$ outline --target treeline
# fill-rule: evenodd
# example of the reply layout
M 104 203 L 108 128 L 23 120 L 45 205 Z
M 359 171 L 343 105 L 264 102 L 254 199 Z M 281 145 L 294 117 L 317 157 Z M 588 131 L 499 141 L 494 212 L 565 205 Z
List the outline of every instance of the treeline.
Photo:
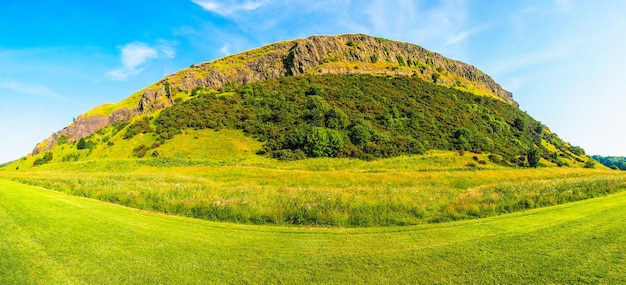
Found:
M 552 133 L 544 132 L 545 126 L 510 104 L 494 99 L 484 97 L 437 85 L 412 77 L 381 77 L 366 75 L 305 75 L 240 85 L 232 85 L 222 89 L 220 93 L 197 89 L 191 92 L 192 98 L 162 111 L 154 120 L 155 130 L 162 142 L 189 128 L 218 130 L 224 128 L 239 129 L 265 143 L 259 154 L 267 154 L 275 158 L 287 160 L 309 157 L 351 157 L 363 159 L 383 158 L 405 154 L 418 154 L 431 149 L 437 149 L 494 153 L 493 160 L 499 163 L 518 165 L 528 165 L 527 154 L 532 153 L 561 165 L 566 164 L 564 158 L 575 158 L 571 153 L 584 154 L 582 149 L 569 146 Z M 551 152 L 542 145 L 542 138 L 557 147 L 557 152 Z M 137 127 L 132 133 L 151 131 L 151 129 Z
M 626 157 L 620 156 L 607 156 L 593 155 L 592 158 L 597 161 L 606 166 L 612 169 L 619 170 L 626 170 Z

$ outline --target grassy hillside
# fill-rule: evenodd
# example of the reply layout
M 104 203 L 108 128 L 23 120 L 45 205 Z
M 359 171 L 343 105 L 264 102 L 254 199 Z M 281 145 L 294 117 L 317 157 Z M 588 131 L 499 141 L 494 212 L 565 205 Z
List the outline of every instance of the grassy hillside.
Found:
M 287 283 L 291 284 L 330 283 L 424 283 L 492 283 L 557 284 L 587 283 L 621 284 L 626 281 L 626 262 L 622 255 L 626 250 L 626 192 L 559 206 L 478 220 L 398 228 L 342 229 L 251 226 L 210 222 L 149 213 L 6 181 L 0 181 L 0 284 L 81 283 L 93 284 L 128 283 L 140 284 L 153 283 L 188 284 L 227 283 Z
M 262 143 L 262 147 L 253 147 L 256 153 L 281 160 L 295 160 L 307 157 L 348 157 L 366 160 L 423 153 L 430 150 L 450 150 L 490 154 L 484 161 L 509 166 L 538 166 L 540 156 L 545 166 L 582 166 L 589 160 L 582 149 L 569 145 L 546 127 L 512 105 L 499 100 L 483 97 L 409 77 L 385 77 L 365 75 L 304 75 L 241 85 L 230 85 L 217 91 L 199 88 L 176 95 L 177 104 L 154 113 L 146 114 L 130 122 L 116 124 L 103 129 L 79 142 L 68 143 L 60 140 L 52 151 L 32 158 L 31 163 L 37 165 L 53 162 L 81 161 L 94 159 L 160 157 L 184 156 L 191 159 L 202 159 L 212 150 L 208 148 L 196 148 L 203 142 L 195 135 L 192 145 L 181 139 L 169 142 L 179 135 L 202 130 L 239 130 L 250 138 Z M 237 137 L 212 144 L 217 149 L 224 148 L 220 145 L 243 139 Z M 166 149 L 160 149 L 165 144 L 170 146 Z

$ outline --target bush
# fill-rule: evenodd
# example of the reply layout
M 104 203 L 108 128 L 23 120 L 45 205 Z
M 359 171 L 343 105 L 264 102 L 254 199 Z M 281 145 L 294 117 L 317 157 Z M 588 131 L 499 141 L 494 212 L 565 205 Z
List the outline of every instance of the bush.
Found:
M 84 138 L 81 138 L 77 144 L 76 146 L 78 150 L 89 149 L 93 148 L 96 145 L 93 142 Z
M 45 164 L 50 162 L 53 158 L 53 153 L 51 152 L 46 152 L 43 156 L 42 158 L 39 158 L 34 161 L 33 166 L 37 166 Z
M 440 77 L 440 74 L 436 73 L 433 73 L 431 76 L 431 78 L 433 82 L 433 83 L 437 83 Z
M 63 134 L 64 135 L 59 136 L 57 140 L 57 145 L 63 145 L 68 143 L 68 139 L 67 135 Z
M 376 63 L 378 60 L 378 55 L 376 54 L 372 54 L 370 57 L 370 59 L 372 63 Z
M 142 144 L 133 149 L 133 155 L 139 158 L 143 158 L 146 154 L 149 149 L 149 148 Z
M 129 126 L 124 137 L 124 139 L 129 139 L 140 133 L 144 134 L 149 132 L 153 132 L 154 131 L 150 125 L 150 122 L 151 118 L 149 117 L 144 117 Z

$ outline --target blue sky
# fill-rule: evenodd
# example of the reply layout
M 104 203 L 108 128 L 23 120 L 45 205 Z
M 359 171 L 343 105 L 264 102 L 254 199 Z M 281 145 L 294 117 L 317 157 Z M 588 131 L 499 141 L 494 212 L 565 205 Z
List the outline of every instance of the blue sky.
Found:
M 502 1 L 480 0 L 397 0 L 278 1 L 274 0 L 161 0 L 143 1 L 121 0 L 97 1 L 64 0 L 50 1 L 28 0 L 7 0 L 0 11 L 1 38 L 0 43 L 0 134 L 0 162 L 17 159 L 29 153 L 36 143 L 72 122 L 73 118 L 102 103 L 116 102 L 171 73 L 189 66 L 274 42 L 322 34 L 362 33 L 417 44 L 448 57 L 472 64 L 490 75 L 506 89 L 512 92 L 520 107 L 572 144 L 582 146 L 589 154 L 626 155 L 626 133 L 624 129 L 626 101 L 626 54 L 626 16 L 626 0 L 512 0 Z

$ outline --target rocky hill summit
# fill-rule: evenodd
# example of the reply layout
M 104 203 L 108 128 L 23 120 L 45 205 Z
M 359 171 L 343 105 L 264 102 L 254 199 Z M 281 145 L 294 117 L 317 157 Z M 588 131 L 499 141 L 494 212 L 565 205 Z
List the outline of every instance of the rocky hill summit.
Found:
M 511 93 L 505 90 L 490 77 L 475 67 L 465 63 L 446 58 L 440 54 L 429 51 L 417 45 L 383 39 L 361 34 L 348 34 L 335 36 L 313 36 L 303 39 L 276 43 L 212 61 L 194 65 L 168 76 L 117 104 L 102 106 L 80 116 L 71 124 L 37 145 L 33 151 L 34 155 L 53 148 L 60 137 L 67 137 L 69 143 L 90 135 L 111 124 L 127 121 L 138 115 L 147 114 L 173 105 L 184 98 L 179 95 L 199 87 L 218 90 L 232 84 L 242 84 L 303 74 L 367 74 L 381 76 L 413 76 L 442 85 L 483 96 L 495 97 L 518 107 Z

